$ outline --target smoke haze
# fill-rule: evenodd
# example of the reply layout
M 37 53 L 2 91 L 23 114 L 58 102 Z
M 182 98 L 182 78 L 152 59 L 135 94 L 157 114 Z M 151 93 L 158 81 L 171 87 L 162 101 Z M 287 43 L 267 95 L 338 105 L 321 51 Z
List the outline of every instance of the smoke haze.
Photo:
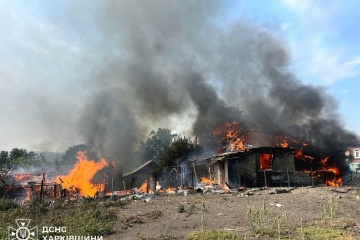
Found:
M 175 124 L 180 125 L 184 133 L 198 136 L 201 143 L 206 145 L 207 139 L 214 129 L 225 121 L 236 120 L 227 106 L 233 106 L 241 110 L 250 120 L 265 115 L 282 128 L 289 131 L 296 136 L 300 136 L 310 130 L 320 138 L 321 143 L 333 146 L 343 139 L 354 140 L 355 136 L 343 129 L 336 113 L 336 105 L 322 88 L 303 84 L 292 74 L 288 67 L 290 59 L 286 44 L 277 33 L 273 33 L 259 25 L 240 19 L 227 26 L 219 26 L 215 21 L 221 17 L 220 1 L 176 1 L 108 1 L 99 5 L 99 14 L 95 22 L 99 32 L 105 42 L 109 41 L 113 44 L 115 53 L 103 61 L 91 78 L 92 85 L 96 88 L 94 95 L 88 101 L 83 112 L 81 132 L 89 144 L 98 150 L 105 156 L 126 163 L 142 137 L 146 137 L 150 130 L 160 127 L 159 122 L 169 127 Z M 191 113 L 192 123 L 173 120 L 173 116 L 181 116 Z
M 254 119 L 265 115 L 280 127 L 296 136 L 301 136 L 310 131 L 324 144 L 331 146 L 345 140 L 356 140 L 355 135 L 346 131 L 338 117 L 336 103 L 323 88 L 304 84 L 290 71 L 289 64 L 291 60 L 287 46 L 277 28 L 270 29 L 246 19 L 234 19 L 223 24 L 218 23 L 224 18 L 224 8 L 221 1 L 167 1 L 153 0 L 111 1 L 96 2 L 95 5 L 71 3 L 60 5 L 68 13 L 62 21 L 71 26 L 75 35 L 87 35 L 86 26 L 92 29 L 94 36 L 87 53 L 90 57 L 85 58 L 82 64 L 87 67 L 78 83 L 82 93 L 80 99 L 83 104 L 75 114 L 68 114 L 70 119 L 78 119 L 76 124 L 70 122 L 68 128 L 77 130 L 80 137 L 103 157 L 118 161 L 126 167 L 130 167 L 132 153 L 138 146 L 140 140 L 148 136 L 151 130 L 161 127 L 167 127 L 181 134 L 197 135 L 201 144 L 207 144 L 209 135 L 220 124 L 238 117 L 228 106 L 238 107 L 248 119 Z M 54 17 L 51 21 L 55 23 L 59 20 Z

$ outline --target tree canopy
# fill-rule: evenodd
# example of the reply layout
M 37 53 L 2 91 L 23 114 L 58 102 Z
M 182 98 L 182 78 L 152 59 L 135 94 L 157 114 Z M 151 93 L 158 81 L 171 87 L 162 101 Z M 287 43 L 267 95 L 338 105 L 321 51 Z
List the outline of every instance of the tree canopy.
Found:
M 141 158 L 145 161 L 151 160 L 158 161 L 159 157 L 162 155 L 166 148 L 167 148 L 171 145 L 173 140 L 176 136 L 175 134 L 172 134 L 170 129 L 166 129 L 160 128 L 156 131 L 152 131 L 149 138 L 144 142 L 140 142 L 140 152 Z
M 47 159 L 45 159 L 39 155 L 35 154 L 33 151 L 27 152 L 27 150 L 25 149 L 20 148 L 15 148 L 10 151 L 11 152 L 5 151 L 1 151 L 0 154 L 0 181 L 4 184 L 6 184 L 8 180 L 9 175 L 17 168 L 22 167 L 28 167 L 32 166 L 37 167 L 41 167 L 44 161 L 45 163 Z
M 180 164 L 185 161 L 191 156 L 196 153 L 200 151 L 200 147 L 193 141 L 189 138 L 185 137 L 181 137 L 175 139 L 170 146 L 165 149 L 163 153 L 159 156 L 159 163 L 161 168 L 164 168 L 168 170 L 173 166 Z
M 85 151 L 88 158 L 96 161 L 98 160 L 98 156 L 96 152 L 92 151 L 91 150 L 87 144 L 80 144 L 68 148 L 63 156 L 62 156 L 60 161 L 55 162 L 56 165 L 57 163 L 57 168 L 60 168 L 62 171 L 66 172 L 73 168 L 77 161 L 77 153 L 80 151 Z

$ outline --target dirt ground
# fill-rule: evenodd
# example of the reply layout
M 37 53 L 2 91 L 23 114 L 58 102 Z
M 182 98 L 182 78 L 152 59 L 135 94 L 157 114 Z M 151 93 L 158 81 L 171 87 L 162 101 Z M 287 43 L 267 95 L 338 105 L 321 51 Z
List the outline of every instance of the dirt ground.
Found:
M 174 194 L 169 194 L 152 198 L 148 201 L 144 200 L 130 200 L 123 209 L 119 210 L 117 223 L 114 227 L 115 233 L 105 238 L 110 240 L 121 239 L 184 239 L 188 233 L 205 229 L 219 229 L 233 232 L 248 239 L 263 239 L 251 231 L 247 216 L 249 209 L 260 209 L 264 207 L 271 213 L 284 219 L 282 226 L 283 231 L 295 231 L 300 226 L 311 226 L 324 219 L 325 215 L 329 215 L 331 208 L 335 208 L 332 218 L 344 227 L 346 235 L 351 237 L 345 239 L 360 239 L 360 186 L 343 186 L 341 187 L 303 187 L 297 188 L 288 193 L 276 194 L 269 194 L 269 189 L 255 191 L 254 195 L 244 196 L 243 192 L 237 192 L 229 194 L 190 194 L 186 196 Z M 339 194 L 338 190 L 346 192 Z

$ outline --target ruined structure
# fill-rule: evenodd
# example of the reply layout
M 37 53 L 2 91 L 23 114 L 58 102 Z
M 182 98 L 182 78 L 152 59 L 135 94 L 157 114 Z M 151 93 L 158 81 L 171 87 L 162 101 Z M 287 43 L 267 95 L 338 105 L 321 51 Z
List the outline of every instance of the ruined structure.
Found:
M 154 171 L 157 166 L 158 166 L 154 161 L 150 160 L 129 173 L 125 173 L 122 177 L 123 185 L 124 183 L 124 188 L 130 189 L 141 185 L 144 181 L 148 181 L 150 184 L 148 187 L 153 190 L 155 189 L 155 182 Z
M 208 159 L 210 168 L 211 176 L 215 183 L 221 186 L 227 185 L 231 188 L 238 188 L 241 186 L 255 187 L 253 186 L 301 186 L 315 184 L 321 184 L 325 183 L 325 179 L 318 176 L 316 171 L 320 168 L 319 164 L 321 160 L 315 156 L 306 155 L 313 160 L 306 163 L 299 156 L 299 151 L 294 149 L 278 147 L 260 147 L 242 151 L 232 152 L 216 155 Z

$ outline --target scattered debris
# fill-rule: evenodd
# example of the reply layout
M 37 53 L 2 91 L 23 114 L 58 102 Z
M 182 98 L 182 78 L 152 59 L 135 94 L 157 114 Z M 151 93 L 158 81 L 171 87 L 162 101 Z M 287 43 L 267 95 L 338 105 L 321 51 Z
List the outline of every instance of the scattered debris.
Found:
M 349 191 L 349 189 L 339 188 L 333 188 L 329 190 L 337 193 L 348 193 Z
M 295 189 L 296 188 L 277 188 L 275 189 L 269 190 L 269 194 L 275 194 L 288 193 Z

